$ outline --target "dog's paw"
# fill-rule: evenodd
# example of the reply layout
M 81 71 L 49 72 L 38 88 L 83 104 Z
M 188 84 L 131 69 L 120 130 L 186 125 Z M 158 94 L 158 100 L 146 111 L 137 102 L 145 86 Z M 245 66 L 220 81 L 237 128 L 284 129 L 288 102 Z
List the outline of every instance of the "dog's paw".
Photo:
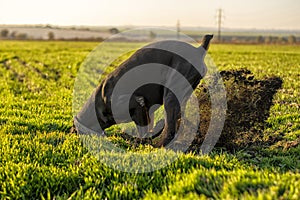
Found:
M 169 135 L 167 134 L 161 133 L 163 134 L 161 134 L 157 137 L 153 139 L 152 140 L 152 146 L 156 148 L 164 147 L 168 145 L 174 138 L 174 136 L 170 134 Z

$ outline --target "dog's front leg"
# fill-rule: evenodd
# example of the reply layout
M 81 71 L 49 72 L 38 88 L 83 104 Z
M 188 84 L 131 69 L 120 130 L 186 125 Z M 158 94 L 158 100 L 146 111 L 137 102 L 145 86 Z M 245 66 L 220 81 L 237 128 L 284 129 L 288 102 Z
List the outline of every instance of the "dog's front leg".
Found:
M 167 91 L 165 95 L 164 94 L 164 99 L 165 119 L 165 125 L 161 135 L 154 139 L 153 144 L 153 146 L 158 147 L 166 146 L 169 143 L 173 140 L 178 129 L 179 119 L 180 121 L 181 116 L 180 105 L 176 97 L 171 91 Z

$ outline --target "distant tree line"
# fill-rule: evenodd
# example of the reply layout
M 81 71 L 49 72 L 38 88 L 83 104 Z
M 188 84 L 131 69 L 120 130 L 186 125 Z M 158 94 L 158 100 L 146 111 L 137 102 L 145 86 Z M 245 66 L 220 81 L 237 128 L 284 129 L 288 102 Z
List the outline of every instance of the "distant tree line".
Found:
M 4 29 L 0 31 L 0 38 L 3 39 L 10 39 L 25 40 L 29 39 L 28 35 L 25 33 L 18 33 L 15 31 L 11 32 L 10 33 L 8 29 Z
M 19 33 L 15 31 L 10 32 L 8 29 L 2 29 L 0 32 L 0 39 L 15 40 L 44 40 L 46 39 L 38 38 L 34 38 L 30 37 L 27 33 Z M 47 40 L 53 40 L 72 41 L 101 41 L 105 40 L 101 37 L 96 37 L 80 38 L 76 37 L 70 38 L 56 38 L 54 32 L 50 31 L 47 35 Z
M 299 37 L 298 40 L 295 35 L 285 36 L 287 37 L 279 36 L 264 36 L 260 35 L 255 37 L 256 36 L 231 36 L 227 35 L 229 36 L 223 36 L 221 43 L 240 43 L 263 44 L 300 44 Z M 52 40 L 75 41 L 101 41 L 105 40 L 101 37 L 96 37 L 80 38 L 76 37 L 70 38 L 58 38 L 56 37 L 54 32 L 53 31 L 49 31 L 47 35 L 47 38 L 35 38 L 31 37 L 26 33 L 19 33 L 15 31 L 11 31 L 11 32 L 7 29 L 2 29 L 0 32 L 0 39 L 23 40 Z M 110 34 L 118 34 L 120 31 L 116 28 L 112 28 L 108 30 Z M 149 38 L 151 39 L 155 39 L 157 35 L 153 32 L 149 32 Z M 199 36 L 189 35 L 192 37 L 194 37 L 197 41 Z M 126 40 L 125 38 L 124 41 Z
M 231 36 L 233 37 L 228 36 L 226 37 L 225 35 L 222 42 L 227 43 L 240 43 L 259 44 L 291 44 L 291 45 L 295 44 L 299 44 L 300 41 L 297 41 L 297 37 L 293 35 L 287 36 L 286 37 L 282 36 L 264 36 L 261 35 L 257 36 Z
M 268 37 L 259 36 L 257 37 L 256 42 L 257 43 L 274 44 L 295 44 L 297 43 L 297 39 L 296 36 L 292 35 L 291 35 L 287 37 L 286 37 L 266 36 Z

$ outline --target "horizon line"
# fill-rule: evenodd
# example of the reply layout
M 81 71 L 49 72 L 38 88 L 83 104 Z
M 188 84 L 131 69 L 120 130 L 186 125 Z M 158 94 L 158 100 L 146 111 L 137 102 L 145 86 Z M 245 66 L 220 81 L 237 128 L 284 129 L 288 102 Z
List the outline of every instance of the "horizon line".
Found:
M 170 28 L 174 27 L 175 30 L 176 26 L 177 25 L 171 26 L 173 25 L 129 25 L 131 24 L 123 25 L 87 25 L 89 24 L 81 25 L 70 24 L 68 25 L 63 25 L 47 23 L 31 24 L 18 24 L 11 23 L 9 24 L 0 24 L 0 26 L 16 26 L 23 27 L 21 26 L 33 27 L 38 26 L 47 27 L 48 25 L 49 29 L 51 27 L 55 28 L 56 27 L 100 27 L 121 27 L 126 28 L 135 27 L 133 28 L 142 27 L 165 27 Z M 222 27 L 223 30 L 236 30 L 245 31 L 250 30 L 255 31 L 289 31 L 287 32 L 295 31 L 300 32 L 300 29 L 282 28 L 254 28 L 256 27 L 249 28 L 245 28 L 227 27 Z M 208 26 L 190 25 L 183 26 L 180 27 L 183 28 L 191 28 L 208 29 L 212 29 L 217 30 L 217 27 Z

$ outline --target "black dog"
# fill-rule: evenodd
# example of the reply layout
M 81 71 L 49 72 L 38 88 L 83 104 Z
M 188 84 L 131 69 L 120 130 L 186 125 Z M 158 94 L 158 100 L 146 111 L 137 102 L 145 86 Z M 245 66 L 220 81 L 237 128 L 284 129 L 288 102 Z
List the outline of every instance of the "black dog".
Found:
M 178 90 L 183 91 L 184 98 L 180 99 L 166 86 L 159 84 L 146 84 L 136 89 L 130 97 L 128 110 L 131 117 L 121 117 L 117 120 L 114 118 L 112 110 L 112 94 L 115 87 L 121 77 L 133 69 L 142 65 L 149 64 L 148 68 L 152 68 L 151 63 L 161 64 L 175 70 L 185 77 L 193 90 L 196 88 L 200 81 L 204 76 L 207 70 L 203 60 L 213 35 L 205 35 L 200 47 L 196 48 L 186 43 L 177 41 L 166 41 L 153 43 L 142 48 L 137 51 L 127 60 L 120 65 L 117 69 L 107 76 L 105 80 L 99 85 L 89 100 L 82 109 L 80 113 L 74 118 L 74 123 L 79 132 L 88 133 L 90 132 L 97 133 L 117 123 L 134 121 L 138 128 L 140 136 L 152 130 L 153 120 L 153 113 L 160 105 L 164 105 L 165 113 L 164 126 L 158 134 L 158 139 L 155 139 L 154 146 L 158 147 L 165 146 L 173 139 L 176 133 L 181 116 L 181 107 L 184 107 L 188 98 L 189 98 L 193 91 L 185 91 L 185 86 L 175 79 L 170 70 L 162 73 L 162 81 L 171 86 L 177 87 Z M 123 94 L 119 94 L 118 104 L 122 104 L 122 98 Z M 186 59 L 182 54 L 187 54 L 190 58 Z M 193 65 L 196 62 L 198 66 Z

